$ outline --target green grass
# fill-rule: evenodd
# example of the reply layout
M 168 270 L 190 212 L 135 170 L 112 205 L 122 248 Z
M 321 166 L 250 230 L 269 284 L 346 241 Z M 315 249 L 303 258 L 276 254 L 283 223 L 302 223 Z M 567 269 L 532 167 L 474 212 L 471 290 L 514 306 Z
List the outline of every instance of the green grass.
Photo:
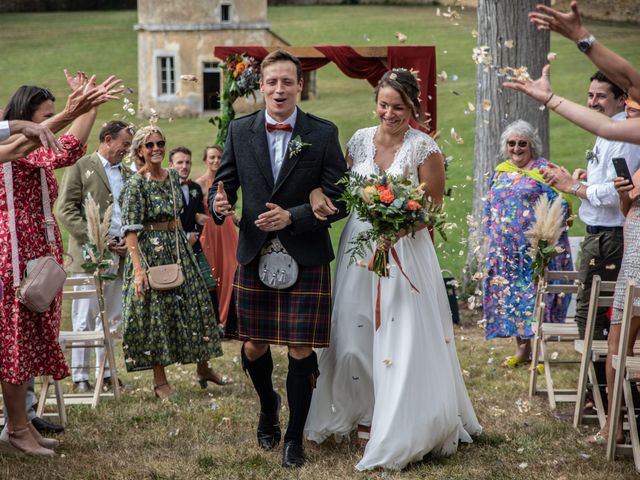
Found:
M 466 216 L 469 212 L 472 192 L 474 116 L 464 114 L 468 101 L 475 102 L 475 65 L 470 58 L 475 41 L 471 34 L 476 22 L 475 10 L 464 10 L 459 27 L 436 15 L 433 7 L 340 6 L 274 7 L 269 9 L 269 18 L 275 31 L 294 45 L 332 44 L 369 45 L 397 44 L 394 34 L 398 30 L 408 36 L 407 44 L 436 45 L 438 69 L 458 76 L 458 81 L 440 82 L 438 97 L 438 126 L 443 132 L 439 142 L 446 154 L 452 157 L 448 183 L 453 188 L 453 198 L 448 200 L 447 209 L 451 218 L 459 227 L 447 243 L 436 242 L 441 265 L 459 277 L 466 255 Z M 0 41 L 5 53 L 1 59 L 0 104 L 22 83 L 50 86 L 62 102 L 66 90 L 62 68 L 95 72 L 101 78 L 110 73 L 117 73 L 128 85 L 137 90 L 137 41 L 133 26 L 138 21 L 134 11 L 27 14 L 5 14 L 0 17 Z M 374 124 L 372 90 L 365 81 L 347 78 L 332 64 L 318 71 L 318 97 L 302 104 L 302 108 L 332 120 L 338 125 L 343 146 L 357 128 Z M 588 80 L 594 68 L 585 56 L 578 54 L 573 44 L 554 35 L 551 49 L 559 54 L 553 66 L 554 89 L 560 94 L 581 102 L 585 99 Z M 551 115 L 551 159 L 572 168 L 580 166 L 584 159 L 584 151 L 593 144 L 593 137 L 557 116 Z M 186 144 L 196 153 L 196 174 L 204 169 L 197 158 L 203 146 L 214 141 L 215 131 L 205 118 L 159 122 L 168 135 L 169 145 Z M 597 37 L 636 64 L 640 64 L 640 30 L 630 24 L 589 23 Z M 101 109 L 97 124 L 122 114 L 121 103 L 115 102 Z M 448 133 L 452 127 L 465 139 L 463 146 L 451 142 Z M 571 231 L 572 235 L 582 235 L 582 225 L 578 220 Z M 336 245 L 341 229 L 331 229 Z M 95 130 L 90 143 L 90 150 L 96 147 Z
M 543 397 L 531 400 L 528 411 L 519 412 L 515 401 L 526 401 L 527 369 L 508 371 L 497 367 L 503 357 L 513 352 L 511 341 L 485 342 L 475 324 L 479 315 L 464 311 L 465 323 L 456 329 L 456 342 L 470 395 L 486 432 L 472 445 L 463 447 L 450 459 L 431 459 L 402 473 L 376 472 L 358 475 L 353 468 L 362 453 L 354 441 L 343 445 L 308 446 L 310 461 L 303 471 L 294 473 L 279 468 L 279 452 L 261 452 L 255 444 L 256 397 L 238 362 L 238 344 L 225 343 L 225 357 L 214 362 L 216 368 L 233 376 L 236 385 L 200 391 L 195 382 L 194 366 L 169 367 L 169 378 L 181 394 L 177 405 L 161 404 L 153 399 L 149 372 L 122 375 L 135 389 L 119 403 L 104 402 L 96 409 L 69 407 L 70 420 L 58 458 L 50 461 L 0 458 L 0 478 L 129 479 L 197 479 L 372 478 L 494 479 L 535 478 L 634 478 L 631 461 L 605 462 L 602 449 L 588 447 L 582 440 L 593 427 L 577 431 L 552 416 Z M 295 45 L 334 44 L 369 45 L 395 44 L 394 32 L 401 30 L 412 44 L 435 44 L 439 70 L 458 75 L 459 80 L 440 83 L 438 96 L 440 144 L 453 159 L 448 177 L 456 199 L 447 203 L 447 210 L 460 227 L 448 243 L 438 249 L 442 266 L 460 275 L 466 249 L 465 217 L 469 211 L 472 189 L 474 117 L 463 113 L 468 101 L 474 102 L 475 66 L 471 60 L 475 11 L 466 9 L 459 26 L 454 26 L 427 7 L 338 6 L 334 7 L 277 7 L 268 9 L 273 30 Z M 0 105 L 21 84 L 38 84 L 52 88 L 62 103 L 66 89 L 61 69 L 86 70 L 103 77 L 114 72 L 137 90 L 136 13 L 123 11 L 0 15 L 0 43 L 4 50 L 0 62 Z M 343 146 L 357 128 L 374 124 L 372 91 L 365 81 L 346 78 L 332 65 L 318 72 L 318 98 L 302 104 L 302 108 L 336 122 Z M 559 94 L 583 102 L 593 66 L 569 42 L 553 37 L 551 49 L 559 54 L 553 68 L 554 88 Z M 593 144 L 593 137 L 554 115 L 551 119 L 551 159 L 575 169 L 584 161 L 584 151 Z M 640 29 L 632 25 L 589 22 L 595 36 L 640 66 Z M 171 146 L 184 143 L 196 152 L 215 138 L 215 131 L 205 118 L 159 122 L 166 132 Z M 278 390 L 284 391 L 286 355 L 283 349 L 275 349 L 275 380 Z M 118 101 L 101 109 L 97 125 L 123 113 Z M 453 126 L 465 140 L 464 145 L 451 144 L 447 133 Z M 576 371 L 566 370 L 557 382 L 569 384 Z M 331 229 L 336 245 L 341 228 Z M 582 234 L 577 221 L 571 233 Z M 89 149 L 96 147 L 96 128 Z M 124 365 L 118 345 L 119 365 Z

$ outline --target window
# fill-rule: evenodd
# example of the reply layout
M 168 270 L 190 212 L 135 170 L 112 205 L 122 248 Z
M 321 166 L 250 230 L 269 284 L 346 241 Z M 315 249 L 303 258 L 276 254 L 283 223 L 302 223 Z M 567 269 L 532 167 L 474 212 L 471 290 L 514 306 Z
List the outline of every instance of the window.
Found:
M 158 95 L 174 95 L 176 92 L 174 56 L 157 56 L 158 90 Z
M 221 23 L 229 23 L 231 20 L 231 5 L 229 4 L 221 4 L 220 9 L 220 15 Z

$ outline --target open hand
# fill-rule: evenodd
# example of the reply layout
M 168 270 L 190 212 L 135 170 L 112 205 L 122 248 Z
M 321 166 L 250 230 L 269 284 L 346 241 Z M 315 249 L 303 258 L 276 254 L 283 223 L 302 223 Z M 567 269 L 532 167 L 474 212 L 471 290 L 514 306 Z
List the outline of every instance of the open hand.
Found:
M 502 86 L 512 89 L 520 91 L 530 96 L 536 100 L 542 103 L 548 100 L 552 94 L 550 79 L 550 65 L 548 64 L 543 67 L 542 74 L 538 79 L 533 81 L 525 78 L 513 78 L 509 81 L 503 83 Z
M 570 12 L 564 13 L 544 5 L 537 5 L 538 12 L 530 12 L 528 15 L 529 21 L 535 25 L 538 30 L 550 30 L 556 32 L 573 41 L 577 41 L 588 36 L 588 32 L 583 26 L 577 2 L 575 0 L 570 3 Z

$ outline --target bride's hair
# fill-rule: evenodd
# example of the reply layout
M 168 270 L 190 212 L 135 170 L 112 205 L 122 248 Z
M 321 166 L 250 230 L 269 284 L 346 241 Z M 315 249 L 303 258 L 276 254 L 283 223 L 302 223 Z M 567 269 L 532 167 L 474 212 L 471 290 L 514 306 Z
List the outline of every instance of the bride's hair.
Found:
M 378 83 L 375 89 L 375 98 L 377 102 L 379 90 L 385 87 L 390 87 L 399 93 L 404 103 L 411 109 L 414 116 L 418 122 L 422 122 L 422 116 L 419 97 L 420 91 L 418 80 L 411 71 L 401 68 L 395 68 L 385 73 Z

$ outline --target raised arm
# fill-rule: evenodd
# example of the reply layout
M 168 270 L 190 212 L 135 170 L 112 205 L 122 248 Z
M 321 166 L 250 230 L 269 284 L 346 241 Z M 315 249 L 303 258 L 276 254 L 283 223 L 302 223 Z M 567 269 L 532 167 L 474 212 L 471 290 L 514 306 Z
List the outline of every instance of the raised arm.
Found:
M 598 136 L 611 140 L 640 144 L 640 118 L 626 120 L 622 122 L 615 121 L 601 113 L 554 94 L 551 87 L 550 78 L 550 66 L 545 64 L 541 77 L 534 81 L 519 78 L 515 78 L 503 83 L 503 86 L 523 92 L 541 103 L 551 110 L 567 119 L 578 126 Z
M 609 49 L 596 39 L 586 53 L 590 59 L 609 79 L 629 93 L 632 98 L 640 100 L 640 73 L 625 59 Z M 570 5 L 570 11 L 565 13 L 543 5 L 536 6 L 538 12 L 529 12 L 529 20 L 540 30 L 551 30 L 575 42 L 589 37 L 590 34 L 583 24 L 578 7 L 578 2 L 574 0 Z
M 52 149 L 56 152 L 60 152 L 62 148 L 49 128 L 45 125 L 37 124 L 29 121 L 17 120 L 8 121 L 10 134 L 15 137 L 9 139 L 8 143 L 0 145 L 0 163 L 11 161 L 21 158 L 40 146 L 43 146 L 46 150 Z

